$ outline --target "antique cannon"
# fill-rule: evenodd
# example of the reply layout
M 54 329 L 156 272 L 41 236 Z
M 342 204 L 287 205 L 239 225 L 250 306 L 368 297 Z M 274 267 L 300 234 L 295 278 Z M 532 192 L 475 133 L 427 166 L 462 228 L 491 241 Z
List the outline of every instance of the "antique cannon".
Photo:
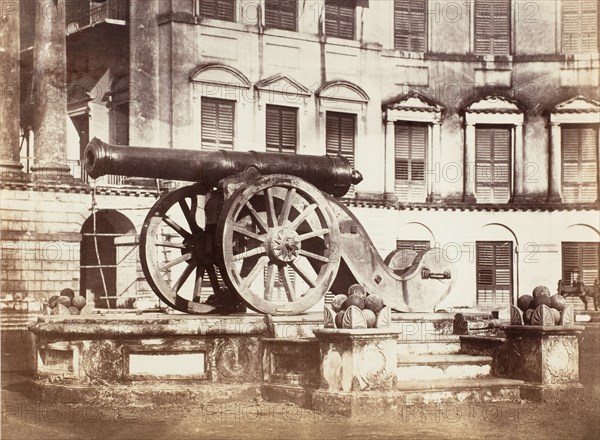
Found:
M 223 295 L 219 275 L 229 291 L 237 295 L 252 309 L 268 314 L 285 315 L 301 313 L 313 306 L 328 292 L 345 293 L 350 285 L 360 283 L 371 293 L 377 293 L 395 310 L 408 312 L 429 311 L 448 294 L 453 283 L 451 264 L 435 249 L 419 253 L 398 251 L 390 254 L 384 263 L 365 230 L 351 211 L 334 197 L 344 196 L 352 185 L 360 183 L 362 177 L 344 157 L 298 155 L 217 150 L 208 151 L 111 146 L 95 138 L 88 145 L 84 154 L 85 168 L 93 179 L 106 174 L 197 182 L 163 194 L 148 213 L 140 233 L 140 260 L 146 279 L 156 294 L 171 307 L 187 313 L 207 313 L 215 310 L 215 305 L 199 302 L 206 276 L 216 296 Z

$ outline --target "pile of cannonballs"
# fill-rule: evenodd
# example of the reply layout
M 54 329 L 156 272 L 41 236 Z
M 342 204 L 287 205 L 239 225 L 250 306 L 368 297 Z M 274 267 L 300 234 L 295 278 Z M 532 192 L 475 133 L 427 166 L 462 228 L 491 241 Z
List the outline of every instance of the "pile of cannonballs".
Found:
M 561 325 L 572 325 L 574 322 L 574 311 L 572 305 L 568 305 L 564 297 L 558 294 L 550 295 L 549 289 L 545 286 L 538 286 L 533 289 L 532 295 L 524 295 L 518 298 L 517 303 L 517 307 L 511 306 L 511 324 L 516 325 L 540 325 L 544 326 Z
M 369 294 L 361 284 L 354 284 L 348 288 L 347 295 L 339 294 L 334 297 L 330 306 L 325 306 L 324 315 L 325 316 L 324 323 L 325 328 L 350 329 L 383 328 L 391 326 L 391 308 L 385 305 L 383 299 L 379 296 L 375 294 Z
M 55 295 L 49 298 L 47 314 L 54 315 L 83 315 L 91 313 L 91 306 L 87 304 L 86 300 L 83 296 L 75 295 L 74 291 L 70 288 L 66 288 L 61 291 L 60 295 Z

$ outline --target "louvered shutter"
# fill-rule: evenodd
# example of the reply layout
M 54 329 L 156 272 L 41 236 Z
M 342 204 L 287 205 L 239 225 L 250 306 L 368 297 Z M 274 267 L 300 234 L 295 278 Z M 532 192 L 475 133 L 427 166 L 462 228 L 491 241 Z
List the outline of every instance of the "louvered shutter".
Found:
M 325 9 L 325 34 L 329 36 L 347 39 L 355 39 L 355 2 L 352 0 L 326 0 Z
M 475 39 L 475 53 L 483 55 L 505 55 L 510 53 L 510 0 L 475 0 L 475 23 L 474 27 Z
M 396 240 L 396 250 L 413 250 L 418 252 L 425 251 L 430 249 L 430 242 L 425 240 Z
M 421 52 L 425 52 L 426 48 L 426 0 L 395 0 L 394 7 L 394 46 L 397 50 Z
M 265 26 L 270 27 L 294 31 L 296 30 L 297 16 L 297 0 L 265 0 Z
M 512 294 L 512 257 L 513 247 L 512 242 L 476 242 L 477 300 L 477 305 L 491 304 L 507 304 L 511 302 Z
M 476 127 L 476 162 L 475 167 L 476 191 L 477 201 L 485 203 L 506 203 L 510 198 L 510 176 L 511 170 L 510 161 L 511 157 L 510 153 L 511 149 L 511 129 L 508 127 Z
M 297 109 L 289 107 L 281 106 L 267 105 L 266 116 L 266 143 L 267 151 L 284 152 L 288 152 L 292 153 L 296 152 L 297 140 Z
M 395 123 L 395 191 L 400 201 L 409 202 L 415 202 L 424 201 L 425 195 L 425 154 L 427 148 L 428 128 L 426 124 L 420 124 L 401 122 Z
M 202 149 L 232 149 L 234 136 L 234 121 L 235 101 L 230 101 L 203 97 L 201 101 L 201 139 Z
M 562 185 L 563 201 L 573 203 L 593 203 L 598 197 L 597 169 L 598 165 L 598 128 L 590 126 L 563 125 L 561 129 L 562 178 Z
M 598 48 L 598 4 L 597 0 L 562 0 L 562 49 L 564 53 L 575 53 L 596 52 Z
M 579 276 L 586 286 L 591 286 L 600 275 L 600 244 L 591 242 L 562 242 L 562 281 L 567 285 L 572 285 L 574 280 Z
M 236 0 L 200 0 L 200 14 L 201 18 L 217 19 L 227 21 L 235 21 L 235 5 Z
M 334 156 L 338 155 L 346 158 L 354 169 L 354 157 L 356 122 L 356 115 L 352 114 L 331 112 L 327 112 L 326 117 L 326 154 Z M 348 194 L 351 195 L 354 187 L 352 186 Z

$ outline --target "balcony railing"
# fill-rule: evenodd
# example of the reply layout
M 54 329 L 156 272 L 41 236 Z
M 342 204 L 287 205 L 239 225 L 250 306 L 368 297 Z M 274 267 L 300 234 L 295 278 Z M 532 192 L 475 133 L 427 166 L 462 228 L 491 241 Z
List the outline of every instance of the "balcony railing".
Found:
M 106 21 L 113 20 L 128 22 L 130 19 L 130 0 L 107 0 L 103 3 L 90 3 L 89 1 L 71 2 L 67 2 L 66 19 L 67 31 L 70 33 L 82 28 Z

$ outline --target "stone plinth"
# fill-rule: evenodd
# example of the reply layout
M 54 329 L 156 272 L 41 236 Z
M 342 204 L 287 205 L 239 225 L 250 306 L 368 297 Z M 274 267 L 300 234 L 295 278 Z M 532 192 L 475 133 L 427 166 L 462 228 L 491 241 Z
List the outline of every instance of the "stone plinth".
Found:
M 508 378 L 524 380 L 525 384 L 521 388 L 521 397 L 532 400 L 554 400 L 560 397 L 564 392 L 582 387 L 579 381 L 579 349 L 578 336 L 585 328 L 581 326 L 549 326 L 514 325 L 502 327 L 506 335 L 506 342 L 499 354 L 498 363 L 498 372 Z
M 321 329 L 313 331 L 319 342 L 321 354 L 321 380 L 320 389 L 330 392 L 379 391 L 395 390 L 397 379 L 397 343 L 399 331 L 390 329 Z

